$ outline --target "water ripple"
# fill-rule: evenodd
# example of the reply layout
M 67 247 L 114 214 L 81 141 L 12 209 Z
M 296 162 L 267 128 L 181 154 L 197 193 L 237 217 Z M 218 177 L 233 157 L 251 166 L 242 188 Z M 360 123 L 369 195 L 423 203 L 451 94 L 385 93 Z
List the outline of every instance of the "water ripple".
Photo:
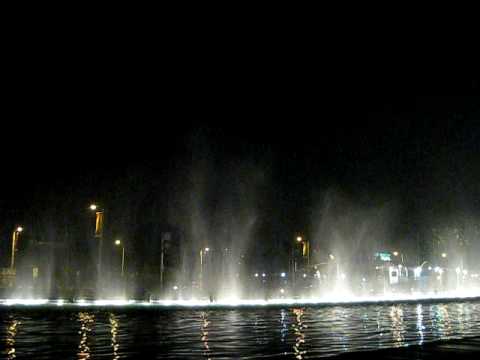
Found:
M 0 309 L 0 346 L 2 359 L 89 359 L 101 357 L 115 360 L 133 358 L 160 359 L 216 359 L 281 357 L 299 359 L 329 356 L 345 352 L 404 346 L 419 344 L 436 340 L 474 336 L 480 331 L 480 306 L 479 302 L 466 301 L 434 304 L 422 303 L 350 306 L 275 308 L 181 309 L 174 310 L 145 308 L 132 310 L 119 307 L 101 308 L 63 308 L 54 309 L 37 307 L 33 309 L 12 307 Z

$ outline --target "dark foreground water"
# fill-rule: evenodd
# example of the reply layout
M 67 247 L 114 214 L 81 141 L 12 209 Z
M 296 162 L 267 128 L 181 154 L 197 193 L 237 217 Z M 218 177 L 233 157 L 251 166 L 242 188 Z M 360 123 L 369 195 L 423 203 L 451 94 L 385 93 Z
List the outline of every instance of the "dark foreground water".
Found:
M 480 335 L 480 302 L 469 302 L 430 303 L 387 305 L 351 305 L 314 307 L 270 308 L 265 307 L 228 309 L 168 309 L 157 307 L 112 307 L 108 308 L 88 307 L 16 307 L 0 306 L 0 358 L 5 359 L 129 359 L 250 358 L 309 358 L 329 356 L 345 352 L 403 346 L 437 340 Z

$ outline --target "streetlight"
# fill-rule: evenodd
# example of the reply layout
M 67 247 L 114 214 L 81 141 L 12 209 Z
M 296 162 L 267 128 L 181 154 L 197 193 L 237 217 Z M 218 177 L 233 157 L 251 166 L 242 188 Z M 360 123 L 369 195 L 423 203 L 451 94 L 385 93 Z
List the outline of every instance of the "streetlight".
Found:
M 200 286 L 203 290 L 203 282 L 204 272 L 203 265 L 205 261 L 204 259 L 207 254 L 210 250 L 210 248 L 208 247 L 206 247 L 200 250 Z
M 95 212 L 95 231 L 94 236 L 99 239 L 98 250 L 98 262 L 97 266 L 98 276 L 100 276 L 102 264 L 102 252 L 103 234 L 104 212 L 97 204 L 91 204 L 89 207 L 90 210 Z
M 23 227 L 22 226 L 18 226 L 18 227 L 14 229 L 12 236 L 12 241 L 11 260 L 11 265 L 10 267 L 12 271 L 14 270 L 15 266 L 15 259 L 16 245 L 19 239 L 19 236 L 22 231 L 23 231 Z
M 121 276 L 124 277 L 124 273 L 125 255 L 125 248 L 120 240 L 117 239 L 115 242 L 116 247 L 117 246 L 121 246 L 122 248 L 122 254 L 121 271 Z
M 310 256 L 309 249 L 309 244 L 308 240 L 306 240 L 301 236 L 297 236 L 296 239 L 297 242 L 301 244 L 302 244 L 302 256 L 307 258 L 307 265 L 309 265 L 309 260 Z
M 336 265 L 336 276 L 338 280 L 340 277 L 340 270 L 338 261 L 336 259 L 335 255 L 334 255 L 330 253 L 329 255 L 329 259 L 332 261 L 335 261 Z
M 445 253 L 442 253 L 441 256 L 442 258 L 446 258 L 447 257 L 447 253 L 443 252 Z
M 393 251 L 392 253 L 394 257 L 395 256 L 396 257 L 400 255 L 401 257 L 401 263 L 404 264 L 404 254 L 397 251 Z

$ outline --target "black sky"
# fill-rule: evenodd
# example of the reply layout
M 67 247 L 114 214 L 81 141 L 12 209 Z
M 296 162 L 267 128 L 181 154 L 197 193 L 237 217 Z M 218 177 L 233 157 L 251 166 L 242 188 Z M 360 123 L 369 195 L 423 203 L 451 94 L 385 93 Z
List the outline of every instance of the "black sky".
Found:
M 80 200 L 102 198 L 102 194 L 112 191 L 111 184 L 130 174 L 145 174 L 144 183 L 166 183 L 195 157 L 193 144 L 199 141 L 208 149 L 208 157 L 220 164 L 249 162 L 265 168 L 269 174 L 272 188 L 287 197 L 293 219 L 307 219 L 312 206 L 312 194 L 334 186 L 358 201 L 377 201 L 400 200 L 405 213 L 412 218 L 434 205 L 446 212 L 461 206 L 474 211 L 478 210 L 480 165 L 479 141 L 480 131 L 479 81 L 442 79 L 413 81 L 378 77 L 308 77 L 308 72 L 282 74 L 279 68 L 267 73 L 232 67 L 215 69 L 162 68 L 159 77 L 141 69 L 123 72 L 121 67 L 90 70 L 77 62 L 75 67 L 47 68 L 28 71 L 10 84 L 5 98 L 4 125 L 0 146 L 2 157 L 2 186 L 0 190 L 1 227 L 6 229 L 19 222 L 33 208 L 53 206 L 64 197 L 76 197 Z

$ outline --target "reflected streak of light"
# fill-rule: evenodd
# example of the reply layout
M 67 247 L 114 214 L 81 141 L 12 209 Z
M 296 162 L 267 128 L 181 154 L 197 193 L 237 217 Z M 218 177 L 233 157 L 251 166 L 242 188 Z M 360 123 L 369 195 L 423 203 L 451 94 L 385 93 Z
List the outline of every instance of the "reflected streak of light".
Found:
M 425 327 L 423 324 L 423 309 L 421 304 L 418 304 L 416 310 L 417 317 L 417 321 L 416 326 L 417 324 L 417 330 L 420 338 L 418 342 L 419 345 L 422 345 L 424 341 L 424 333 Z
M 210 323 L 210 321 L 208 321 L 208 316 L 207 312 L 201 312 L 201 319 L 202 323 L 201 328 L 201 339 L 203 343 L 204 349 L 204 355 L 210 360 L 210 348 L 208 342 L 208 327 Z
M 304 313 L 304 308 L 296 308 L 292 310 L 294 315 L 296 316 L 296 321 L 292 326 L 294 330 L 296 336 L 296 340 L 293 348 L 296 359 L 302 360 L 304 356 L 307 352 L 306 350 L 302 349 L 305 343 L 305 335 L 304 330 L 306 327 L 302 320 Z
M 435 324 L 436 329 L 441 337 L 447 337 L 451 334 L 452 330 L 450 319 L 447 307 L 444 305 L 440 304 L 433 307 L 432 308 L 434 312 Z
M 444 332 L 445 336 L 450 336 L 450 335 L 452 332 L 452 327 L 450 319 L 450 316 L 448 311 L 448 307 L 446 305 L 442 305 L 439 307 L 442 314 L 442 316 L 444 320 Z
M 403 345 L 404 341 L 404 336 L 403 334 L 405 330 L 403 319 L 403 309 L 399 306 L 392 306 L 391 308 L 390 315 L 393 333 L 392 333 L 394 345 L 398 347 Z
M 6 342 L 6 349 L 5 351 L 7 355 L 7 359 L 11 360 L 16 358 L 16 354 L 15 345 L 16 340 L 15 340 L 18 330 L 18 326 L 22 323 L 14 318 L 7 327 Z
M 91 358 L 90 348 L 88 343 L 89 335 L 92 331 L 95 320 L 95 315 L 84 312 L 80 312 L 78 315 L 78 320 L 81 326 L 79 331 L 80 337 L 80 343 L 78 347 L 78 360 L 85 360 Z
M 465 331 L 465 327 L 464 325 L 465 321 L 464 316 L 465 314 L 464 309 L 464 305 L 462 304 L 458 304 L 457 307 L 457 317 L 458 315 L 457 322 L 460 330 L 463 334 Z
M 118 332 L 119 322 L 115 315 L 111 312 L 109 315 L 109 320 L 111 327 L 111 344 L 113 352 L 113 360 L 118 360 L 120 357 L 118 353 L 119 348 L 118 339 L 117 341 Z
M 286 313 L 285 309 L 281 309 L 281 321 L 280 319 L 281 325 L 281 331 L 280 329 L 281 337 L 281 341 L 285 343 L 286 339 L 288 333 L 287 316 L 287 311 Z

